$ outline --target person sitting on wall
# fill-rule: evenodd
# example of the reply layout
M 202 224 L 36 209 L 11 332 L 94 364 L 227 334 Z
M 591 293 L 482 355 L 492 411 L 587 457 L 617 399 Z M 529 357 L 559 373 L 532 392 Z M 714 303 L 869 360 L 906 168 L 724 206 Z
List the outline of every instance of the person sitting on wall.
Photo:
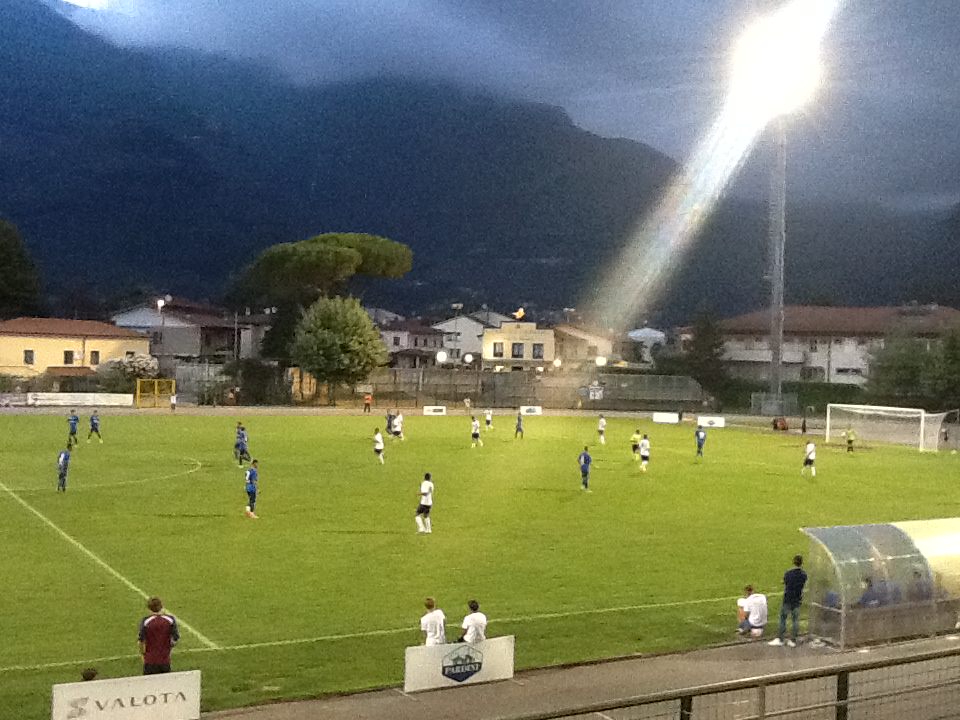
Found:
M 744 589 L 744 597 L 737 599 L 737 612 L 738 622 L 737 635 L 747 635 L 754 638 L 762 636 L 763 631 L 767 621 L 768 611 L 766 595 L 755 592 L 752 585 L 747 585 Z

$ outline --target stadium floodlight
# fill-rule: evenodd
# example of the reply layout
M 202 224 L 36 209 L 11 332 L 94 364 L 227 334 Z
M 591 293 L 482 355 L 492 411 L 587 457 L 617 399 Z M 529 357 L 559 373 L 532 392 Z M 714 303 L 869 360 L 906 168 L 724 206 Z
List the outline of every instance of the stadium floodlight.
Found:
M 448 357 L 447 353 L 443 349 L 437 352 L 435 357 L 438 364 L 442 364 L 447 361 Z
M 470 353 L 468 353 L 463 356 L 463 360 L 465 364 L 471 364 L 473 360 L 473 355 Z
M 734 49 L 732 83 L 730 94 L 731 103 L 743 114 L 762 125 L 779 116 L 794 112 L 811 99 L 820 83 L 822 72 L 820 47 L 835 7 L 835 0 L 792 0 L 776 11 L 757 20 L 742 34 Z
M 606 366 L 608 361 L 605 356 L 597 356 L 595 359 L 595 363 L 597 367 L 602 367 Z

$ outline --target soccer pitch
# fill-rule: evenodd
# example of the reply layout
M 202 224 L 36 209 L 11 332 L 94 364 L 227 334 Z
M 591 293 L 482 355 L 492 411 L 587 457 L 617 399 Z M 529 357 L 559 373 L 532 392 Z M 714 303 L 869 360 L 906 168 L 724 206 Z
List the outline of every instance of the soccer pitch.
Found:
M 693 425 L 669 426 L 610 418 L 605 447 L 596 442 L 596 417 L 528 417 L 523 441 L 513 438 L 513 415 L 498 415 L 481 448 L 470 449 L 470 417 L 407 417 L 404 442 L 387 440 L 385 466 L 372 453 L 372 435 L 382 416 L 103 416 L 104 444 L 86 444 L 85 414 L 65 496 L 56 493 L 55 457 L 66 439 L 65 415 L 0 416 L 2 541 L 0 620 L 0 717 L 47 718 L 51 683 L 77 681 L 82 667 L 95 666 L 103 677 L 140 673 L 135 634 L 147 595 L 158 594 L 182 623 L 183 638 L 173 657 L 174 670 L 202 669 L 205 710 L 400 683 L 404 646 L 418 643 L 423 597 L 433 595 L 448 616 L 448 637 L 455 638 L 468 600 L 476 597 L 490 620 L 490 635 L 516 634 L 518 668 L 678 649 L 733 639 L 734 598 L 748 581 L 771 596 L 771 616 L 779 609 L 780 579 L 793 554 L 808 550 L 798 527 L 957 516 L 960 512 L 956 457 L 893 447 L 868 448 L 851 454 L 819 445 L 817 478 L 800 478 L 801 437 L 732 428 L 709 430 L 704 461 L 696 463 Z M 243 474 L 232 458 L 235 420 L 244 419 L 261 472 L 260 520 L 244 518 Z M 417 535 L 414 520 L 420 479 L 428 470 L 436 483 L 432 535 Z M 631 457 L 628 438 L 636 427 L 650 434 L 653 460 L 645 475 Z M 587 443 L 594 458 L 590 494 L 582 493 L 576 457 Z

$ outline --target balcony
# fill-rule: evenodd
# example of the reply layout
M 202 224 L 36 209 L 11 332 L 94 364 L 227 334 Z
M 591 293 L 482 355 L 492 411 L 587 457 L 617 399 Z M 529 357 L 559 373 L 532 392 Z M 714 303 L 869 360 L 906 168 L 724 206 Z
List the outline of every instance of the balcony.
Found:
M 731 349 L 726 349 L 724 353 L 724 360 L 728 362 L 753 363 L 770 363 L 772 353 L 770 349 L 750 349 L 735 348 Z M 796 364 L 803 365 L 806 359 L 804 352 L 799 350 L 785 348 L 782 353 L 782 361 L 786 364 Z

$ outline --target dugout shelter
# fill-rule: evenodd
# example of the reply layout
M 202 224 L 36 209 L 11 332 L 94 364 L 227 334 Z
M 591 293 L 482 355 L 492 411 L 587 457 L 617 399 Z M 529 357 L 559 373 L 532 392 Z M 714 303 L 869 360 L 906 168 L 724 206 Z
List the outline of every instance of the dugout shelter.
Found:
M 843 648 L 903 638 L 927 636 L 954 630 L 960 608 L 960 518 L 864 525 L 802 528 L 812 544 L 806 562 L 808 581 L 805 595 L 809 611 L 809 631 L 811 635 Z

